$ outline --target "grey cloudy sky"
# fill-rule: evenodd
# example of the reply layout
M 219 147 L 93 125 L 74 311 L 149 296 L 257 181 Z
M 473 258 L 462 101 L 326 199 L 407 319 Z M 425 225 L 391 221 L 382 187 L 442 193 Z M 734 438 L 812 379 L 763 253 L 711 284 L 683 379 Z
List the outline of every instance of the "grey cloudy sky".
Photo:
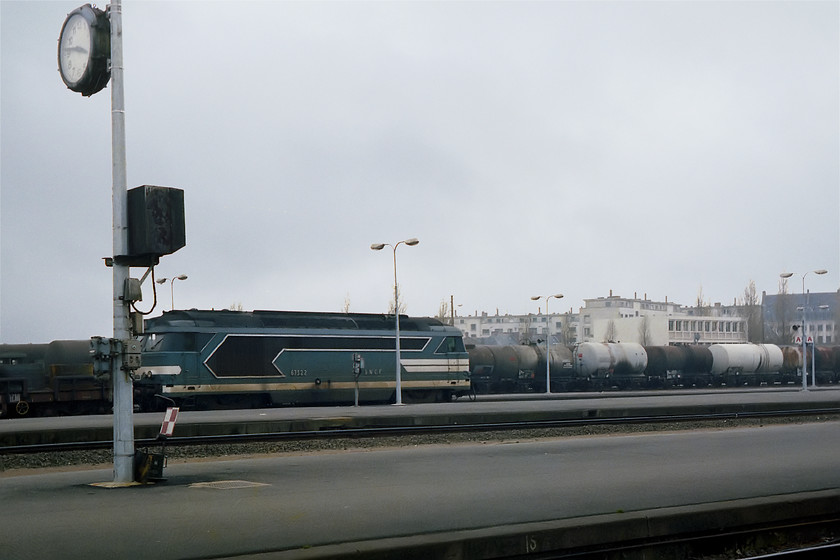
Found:
M 828 268 L 829 275 L 806 277 L 811 291 L 836 291 L 840 269 L 840 11 L 838 2 L 561 2 L 159 2 L 123 0 L 128 186 L 155 184 L 185 189 L 188 246 L 161 260 L 156 276 L 190 275 L 175 284 L 176 307 L 339 311 L 347 298 L 353 312 L 385 312 L 393 290 L 392 253 L 370 251 L 369 244 L 418 237 L 421 245 L 398 249 L 399 282 L 409 315 L 432 315 L 453 294 L 460 314 L 537 312 L 530 295 L 563 292 L 567 298 L 551 304 L 552 311 L 578 309 L 585 299 L 614 294 L 693 304 L 701 288 L 705 300 L 731 303 L 753 279 L 759 291 L 777 293 L 779 272 Z M 0 342 L 38 342 L 111 333 L 111 275 L 100 259 L 111 254 L 111 144 L 110 87 L 88 99 L 66 89 L 57 72 L 56 41 L 65 16 L 81 3 L 1 1 L 2 49 L 0 208 Z M 170 308 L 170 285 L 159 291 L 158 311 Z M 141 309 L 151 307 L 151 289 L 147 280 Z

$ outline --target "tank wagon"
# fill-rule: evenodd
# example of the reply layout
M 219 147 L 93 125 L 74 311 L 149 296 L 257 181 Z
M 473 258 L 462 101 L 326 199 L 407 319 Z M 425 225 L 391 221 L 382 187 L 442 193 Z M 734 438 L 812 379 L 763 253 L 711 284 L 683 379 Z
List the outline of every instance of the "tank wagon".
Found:
M 647 355 L 642 345 L 635 343 L 605 343 L 585 342 L 575 346 L 574 372 L 578 378 L 594 388 L 608 388 L 614 386 L 621 389 L 644 386 L 646 381 L 645 372 L 647 365 Z
M 711 371 L 712 365 L 712 355 L 707 346 L 697 345 L 690 345 L 686 346 L 645 346 L 645 350 L 648 356 L 648 364 L 646 372 L 652 385 L 661 387 L 679 385 L 708 385 L 712 383 Z
M 801 348 L 766 344 L 736 344 L 668 346 L 643 346 L 633 343 L 596 343 L 586 342 L 569 349 L 562 346 L 552 348 L 551 390 L 596 390 L 613 388 L 695 386 L 724 385 L 731 386 L 773 384 L 794 384 L 800 380 Z M 505 346 L 476 346 L 469 349 L 471 373 L 477 392 L 524 392 L 545 390 L 545 354 L 533 345 Z M 840 346 L 830 346 L 808 351 L 809 369 L 813 359 L 816 366 L 817 383 L 840 383 Z M 554 367 L 562 361 L 555 358 L 555 353 L 574 356 L 561 367 Z M 534 379 L 532 383 L 516 382 L 524 379 Z
M 469 349 L 470 377 L 473 390 L 478 394 L 495 393 L 544 392 L 546 388 L 546 375 L 545 348 L 534 345 L 521 345 L 517 346 L 476 346 Z M 550 375 L 553 391 L 565 390 L 572 379 L 572 351 L 564 346 L 553 346 L 550 351 Z
M 143 410 L 153 410 L 165 404 L 154 396 L 160 394 L 185 406 L 209 408 L 298 404 L 353 403 L 357 381 L 361 403 L 395 401 L 395 328 L 392 316 L 369 314 L 256 311 L 251 312 L 190 310 L 165 312 L 162 316 L 146 320 L 140 379 L 135 384 L 135 400 Z M 443 401 L 469 391 L 469 363 L 461 332 L 434 319 L 400 316 L 401 375 L 402 394 L 406 401 Z
M 89 351 L 91 343 L 87 340 L 58 340 L 42 344 L 16 344 L 0 345 L 0 416 L 5 417 L 29 415 L 86 414 L 104 412 L 109 409 L 108 399 L 109 391 L 106 384 L 93 378 L 93 365 Z

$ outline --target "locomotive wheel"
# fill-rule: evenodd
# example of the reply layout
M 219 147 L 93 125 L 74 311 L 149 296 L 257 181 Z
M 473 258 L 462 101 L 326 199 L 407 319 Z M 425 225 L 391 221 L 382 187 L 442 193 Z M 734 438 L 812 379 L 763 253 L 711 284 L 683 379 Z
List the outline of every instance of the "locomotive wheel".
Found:
M 22 400 L 16 404 L 15 409 L 16 413 L 20 416 L 24 416 L 28 414 L 30 410 L 29 402 Z

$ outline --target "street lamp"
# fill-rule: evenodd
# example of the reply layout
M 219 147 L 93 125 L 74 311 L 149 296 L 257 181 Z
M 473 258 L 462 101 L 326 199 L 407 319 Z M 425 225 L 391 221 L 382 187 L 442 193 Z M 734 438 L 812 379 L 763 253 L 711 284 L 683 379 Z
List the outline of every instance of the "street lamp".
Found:
M 532 296 L 530 300 L 537 301 L 544 298 L 546 302 L 546 315 L 547 315 L 546 332 L 546 393 L 551 394 L 550 385 L 550 315 L 548 311 L 548 303 L 550 298 L 560 299 L 564 297 L 563 294 L 554 294 L 556 295 L 540 296 Z
M 399 304 L 397 275 L 396 252 L 399 245 L 404 244 L 408 246 L 416 246 L 420 241 L 416 238 L 409 239 L 400 241 L 395 244 L 381 243 L 375 243 L 370 246 L 372 250 L 377 251 L 381 250 L 386 246 L 392 247 L 393 251 L 394 275 L 394 297 L 395 305 L 394 309 L 395 315 L 395 344 L 396 362 L 395 366 L 396 392 L 396 405 L 402 405 L 401 382 L 400 336 L 399 323 Z
M 189 277 L 185 274 L 181 274 L 170 279 L 164 277 L 156 280 L 157 283 L 162 285 L 168 280 L 170 281 L 171 289 L 171 310 L 174 310 L 174 280 L 185 280 Z
M 802 390 L 807 392 L 807 357 L 806 334 L 806 316 L 807 296 L 805 290 L 805 277 L 812 272 L 819 275 L 825 275 L 828 271 L 824 269 L 816 269 L 818 270 L 809 271 L 802 274 L 802 291 L 804 300 L 802 310 Z M 798 273 L 784 272 L 780 274 L 780 278 L 787 279 Z M 813 384 L 815 385 L 815 372 Z

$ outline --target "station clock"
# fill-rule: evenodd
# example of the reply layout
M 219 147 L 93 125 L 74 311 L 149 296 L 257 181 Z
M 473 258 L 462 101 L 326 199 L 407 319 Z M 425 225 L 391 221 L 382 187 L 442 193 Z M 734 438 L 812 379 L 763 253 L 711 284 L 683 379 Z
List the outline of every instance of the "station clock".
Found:
M 68 88 L 85 96 L 91 96 L 105 87 L 110 79 L 110 23 L 107 14 L 89 4 L 85 4 L 69 13 L 61 29 L 58 46 L 58 64 L 61 77 Z

